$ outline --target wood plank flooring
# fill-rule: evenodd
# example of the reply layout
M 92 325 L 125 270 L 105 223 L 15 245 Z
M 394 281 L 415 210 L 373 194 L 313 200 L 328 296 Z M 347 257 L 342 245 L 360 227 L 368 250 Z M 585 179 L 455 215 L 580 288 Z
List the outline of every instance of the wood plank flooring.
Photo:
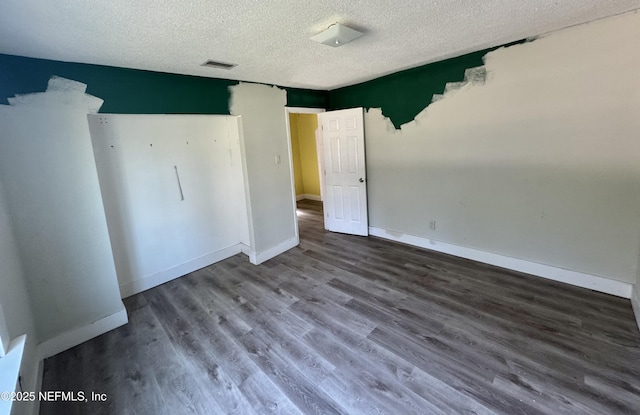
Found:
M 41 414 L 442 414 L 640 414 L 640 335 L 628 300 L 379 239 L 328 233 L 323 230 L 320 203 L 302 200 L 299 204 L 300 246 L 256 268 L 241 254 L 125 300 L 130 320 L 129 324 L 46 360 L 42 389 L 106 393 L 109 399 L 103 403 L 42 402 Z

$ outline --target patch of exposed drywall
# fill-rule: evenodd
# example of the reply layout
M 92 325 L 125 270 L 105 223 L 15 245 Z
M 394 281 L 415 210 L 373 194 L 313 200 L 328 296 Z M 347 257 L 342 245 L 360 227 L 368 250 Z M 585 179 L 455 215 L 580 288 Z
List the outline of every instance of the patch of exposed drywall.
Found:
M 640 38 L 640 13 L 631 13 L 552 33 L 535 41 L 492 51 L 485 56 L 486 82 L 469 82 L 456 86 L 398 130 L 379 108 L 369 110 L 365 117 L 370 226 L 627 282 L 635 281 L 640 227 L 640 111 L 640 52 L 635 41 Z M 431 229 L 430 221 L 437 221 L 436 229 Z
M 286 129 L 285 108 L 287 100 L 286 91 L 279 88 L 260 84 L 244 83 L 229 87 L 231 92 L 230 109 L 231 114 L 242 116 L 242 131 L 247 182 L 249 191 L 249 218 L 250 226 L 253 230 L 253 243 L 252 250 L 257 254 L 281 247 L 296 239 L 294 199 L 292 184 L 292 168 L 289 161 L 289 149 Z
M 85 110 L 90 113 L 97 113 L 102 105 L 104 100 L 85 93 L 87 85 L 76 81 L 56 76 L 53 76 L 49 79 L 47 88 L 45 92 L 34 93 L 18 95 L 8 99 L 9 104 L 14 107 L 19 106 L 27 106 L 31 108 L 73 108 Z

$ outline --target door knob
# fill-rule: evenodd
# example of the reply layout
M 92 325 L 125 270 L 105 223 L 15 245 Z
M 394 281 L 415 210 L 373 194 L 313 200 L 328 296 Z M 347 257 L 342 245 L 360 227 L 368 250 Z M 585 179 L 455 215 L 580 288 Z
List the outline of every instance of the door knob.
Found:
M 364 179 L 363 178 L 359 178 L 359 182 L 362 183 L 364 182 Z

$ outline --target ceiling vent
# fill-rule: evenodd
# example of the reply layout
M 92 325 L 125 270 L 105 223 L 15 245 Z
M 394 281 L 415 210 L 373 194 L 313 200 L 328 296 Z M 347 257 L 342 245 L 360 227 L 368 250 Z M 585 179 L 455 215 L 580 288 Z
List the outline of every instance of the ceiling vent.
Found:
M 229 70 L 237 66 L 237 64 L 233 64 L 215 61 L 211 60 L 209 60 L 204 63 L 201 66 L 209 67 L 217 69 L 222 69 Z

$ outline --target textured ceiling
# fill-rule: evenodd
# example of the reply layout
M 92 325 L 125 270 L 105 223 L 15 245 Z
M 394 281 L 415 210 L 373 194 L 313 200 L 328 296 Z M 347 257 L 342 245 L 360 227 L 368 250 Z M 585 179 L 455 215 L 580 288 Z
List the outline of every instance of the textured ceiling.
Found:
M 232 1 L 208 0 L 1 0 L 0 5 L 0 53 L 57 60 L 98 64 L 175 73 L 241 80 L 315 89 L 331 89 L 360 82 L 399 70 L 524 38 L 627 11 L 640 8 L 640 0 L 379 0 L 326 0 L 310 2 L 291 0 L 238 0 Z M 365 36 L 339 48 L 328 47 L 308 39 L 335 21 L 366 32 Z M 205 68 L 200 66 L 207 59 L 239 64 L 231 70 Z

